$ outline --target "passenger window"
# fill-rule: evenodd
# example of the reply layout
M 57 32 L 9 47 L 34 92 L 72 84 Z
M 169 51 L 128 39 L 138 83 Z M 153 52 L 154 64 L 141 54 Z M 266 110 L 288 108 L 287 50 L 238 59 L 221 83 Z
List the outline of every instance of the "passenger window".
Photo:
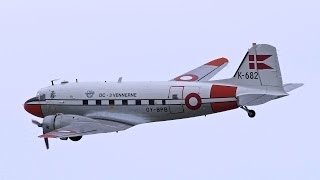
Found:
M 115 105 L 115 101 L 113 100 L 109 100 L 109 105 Z
M 149 105 L 155 105 L 155 104 L 154 100 L 149 100 Z
M 136 105 L 141 105 L 141 103 L 142 105 L 141 100 L 136 100 Z
M 101 100 L 96 100 L 96 105 L 102 105 L 102 104 Z
M 122 105 L 128 105 L 128 100 L 122 100 Z
M 172 97 L 172 99 L 177 100 L 179 99 L 177 94 L 173 94 Z
M 83 105 L 88 105 L 88 100 L 83 100 Z

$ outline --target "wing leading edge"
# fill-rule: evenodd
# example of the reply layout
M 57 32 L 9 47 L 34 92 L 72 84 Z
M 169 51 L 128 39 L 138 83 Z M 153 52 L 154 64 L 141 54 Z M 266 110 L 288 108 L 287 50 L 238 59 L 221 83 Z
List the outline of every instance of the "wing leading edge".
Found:
M 209 80 L 220 71 L 228 64 L 228 59 L 224 58 L 218 58 L 203 65 L 186 73 L 171 80 L 172 81 L 191 81 L 189 82 L 196 81 L 207 81 Z
M 92 119 L 93 120 L 79 121 L 75 121 L 68 125 L 64 127 L 60 128 L 39 136 L 41 138 L 63 138 L 81 136 L 94 134 L 103 133 L 116 132 L 128 129 L 129 128 L 133 126 L 131 125 L 125 124 L 123 123 L 106 120 L 102 120 Z

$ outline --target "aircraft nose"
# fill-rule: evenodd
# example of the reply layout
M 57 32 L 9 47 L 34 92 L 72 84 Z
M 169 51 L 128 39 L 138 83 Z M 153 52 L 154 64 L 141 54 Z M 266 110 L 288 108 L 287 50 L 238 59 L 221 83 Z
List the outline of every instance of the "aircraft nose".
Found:
M 24 107 L 25 110 L 29 113 L 35 116 L 42 118 L 44 117 L 41 107 L 41 104 L 39 102 L 39 98 L 35 97 L 33 98 L 32 98 L 25 102 Z

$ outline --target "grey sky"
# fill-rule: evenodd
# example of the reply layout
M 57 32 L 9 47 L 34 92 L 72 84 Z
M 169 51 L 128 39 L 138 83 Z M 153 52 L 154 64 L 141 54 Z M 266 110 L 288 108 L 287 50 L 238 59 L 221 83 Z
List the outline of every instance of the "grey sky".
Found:
M 4 0 L 0 2 L 0 55 L 2 84 L 0 89 L 2 100 L 1 110 L 2 114 L 1 122 L 0 179 L 170 179 L 247 179 L 251 180 L 320 179 L 320 158 L 318 105 L 319 97 L 319 42 L 320 23 L 319 2 L 310 0 L 300 1 L 225 1 L 221 2 L 205 0 L 195 1 L 175 1 L 163 0 L 158 2 L 142 0 L 133 1 L 71 0 L 42 1 Z M 190 119 L 141 125 L 117 134 L 105 134 L 88 136 L 76 144 L 69 141 L 51 140 L 51 150 L 46 152 L 43 140 L 36 138 L 42 131 L 31 124 L 32 116 L 25 112 L 22 106 L 25 100 L 34 96 L 37 90 L 50 84 L 50 80 L 57 78 L 73 81 L 77 78 L 81 81 L 115 81 L 122 75 L 125 81 L 166 81 L 214 58 L 223 56 L 229 58 L 230 64 L 214 78 L 227 78 L 232 76 L 252 42 L 272 44 L 277 47 L 284 82 L 304 82 L 305 86 L 293 92 L 291 96 L 254 108 L 257 113 L 256 119 L 249 119 L 244 111 L 239 109 L 224 113 Z

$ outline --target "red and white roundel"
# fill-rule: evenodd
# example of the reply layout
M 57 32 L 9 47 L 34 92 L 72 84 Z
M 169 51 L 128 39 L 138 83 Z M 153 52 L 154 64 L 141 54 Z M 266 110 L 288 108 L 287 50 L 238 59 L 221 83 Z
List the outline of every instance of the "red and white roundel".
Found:
M 188 108 L 192 110 L 196 110 L 200 108 L 202 103 L 201 97 L 196 93 L 192 93 L 188 95 L 187 96 L 185 99 L 185 103 Z
M 196 75 L 192 74 L 186 74 L 181 76 L 180 76 L 174 79 L 174 80 L 179 81 L 196 81 L 200 78 Z

